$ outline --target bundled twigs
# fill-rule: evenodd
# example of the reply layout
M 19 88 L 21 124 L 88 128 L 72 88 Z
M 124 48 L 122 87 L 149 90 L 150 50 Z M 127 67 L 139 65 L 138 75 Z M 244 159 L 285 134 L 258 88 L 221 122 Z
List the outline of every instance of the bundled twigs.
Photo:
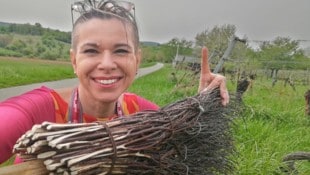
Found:
M 36 159 L 43 159 L 46 167 L 52 174 L 168 174 L 232 174 L 233 170 L 233 163 L 229 160 L 233 149 L 233 145 L 230 130 L 231 118 L 228 117 L 228 109 L 221 105 L 218 89 L 213 91 L 207 91 L 203 94 L 191 97 L 166 106 L 157 111 L 149 111 L 141 112 L 129 117 L 123 117 L 104 123 L 62 124 L 58 124 L 46 122 L 40 125 L 36 125 L 19 139 L 14 148 L 14 152 L 20 153 L 22 157 L 25 161 Z

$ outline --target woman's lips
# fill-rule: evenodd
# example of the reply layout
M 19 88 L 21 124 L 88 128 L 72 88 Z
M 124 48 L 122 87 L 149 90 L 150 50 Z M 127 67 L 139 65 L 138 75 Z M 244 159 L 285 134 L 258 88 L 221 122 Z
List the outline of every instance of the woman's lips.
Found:
M 93 79 L 96 80 L 94 81 L 102 85 L 110 85 L 114 84 L 119 81 L 122 77 L 112 77 L 108 78 L 97 78 Z

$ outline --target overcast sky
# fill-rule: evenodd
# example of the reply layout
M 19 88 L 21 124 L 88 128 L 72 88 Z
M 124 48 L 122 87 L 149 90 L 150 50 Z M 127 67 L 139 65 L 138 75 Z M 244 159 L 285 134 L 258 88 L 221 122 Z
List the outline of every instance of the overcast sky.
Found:
M 278 36 L 289 37 L 295 40 L 309 40 L 300 44 L 310 46 L 310 0 L 132 0 L 136 7 L 136 17 L 140 28 L 141 40 L 144 41 L 166 42 L 174 37 L 183 38 L 194 41 L 195 35 L 207 29 L 211 29 L 216 25 L 220 26 L 226 24 L 231 24 L 236 26 L 237 30 L 237 35 L 240 37 L 246 36 L 251 40 L 272 40 Z M 43 27 L 47 27 L 64 31 L 72 31 L 70 4 L 76 0 L 0 0 L 0 21 L 4 22 L 25 23 L 29 23 L 33 24 L 36 22 L 40 23 Z

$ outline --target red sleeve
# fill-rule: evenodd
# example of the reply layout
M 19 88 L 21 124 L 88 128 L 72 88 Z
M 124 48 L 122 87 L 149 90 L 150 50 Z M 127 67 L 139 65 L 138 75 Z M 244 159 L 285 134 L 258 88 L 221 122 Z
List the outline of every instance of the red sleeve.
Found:
M 126 115 L 133 114 L 140 111 L 149 110 L 156 110 L 160 108 L 155 104 L 137 95 L 132 93 L 127 92 L 123 94 L 122 108 L 123 114 L 124 115 Z
M 39 124 L 44 121 L 48 121 L 55 122 L 55 114 L 54 103 L 50 93 L 50 88 L 42 87 L 37 89 L 33 90 L 19 96 L 13 97 L 6 100 L 0 103 L 0 164 L 12 156 L 12 150 L 14 145 L 19 137 L 27 131 L 31 129 L 34 124 Z
M 138 103 L 140 108 L 140 111 L 147 110 L 158 110 L 159 108 L 159 106 L 158 106 L 154 103 L 147 100 L 139 96 L 137 96 Z

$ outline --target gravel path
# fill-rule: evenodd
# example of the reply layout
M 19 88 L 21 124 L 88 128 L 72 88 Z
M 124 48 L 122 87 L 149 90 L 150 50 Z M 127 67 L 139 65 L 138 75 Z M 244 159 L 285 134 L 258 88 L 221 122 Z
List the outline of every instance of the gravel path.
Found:
M 22 94 L 23 93 L 30 90 L 43 86 L 46 86 L 53 89 L 57 89 L 70 87 L 75 86 L 78 84 L 78 79 L 76 78 L 72 78 L 74 79 L 68 79 L 56 81 L 47 82 L 31 84 L 29 85 L 19 86 L 7 88 L 4 88 L 0 89 L 0 101 L 7 99 L 7 98 Z M 156 71 L 162 68 L 163 66 L 163 64 L 161 63 L 157 63 L 156 65 L 149 67 L 144 68 L 140 68 L 136 77 L 137 78 L 148 74 Z

